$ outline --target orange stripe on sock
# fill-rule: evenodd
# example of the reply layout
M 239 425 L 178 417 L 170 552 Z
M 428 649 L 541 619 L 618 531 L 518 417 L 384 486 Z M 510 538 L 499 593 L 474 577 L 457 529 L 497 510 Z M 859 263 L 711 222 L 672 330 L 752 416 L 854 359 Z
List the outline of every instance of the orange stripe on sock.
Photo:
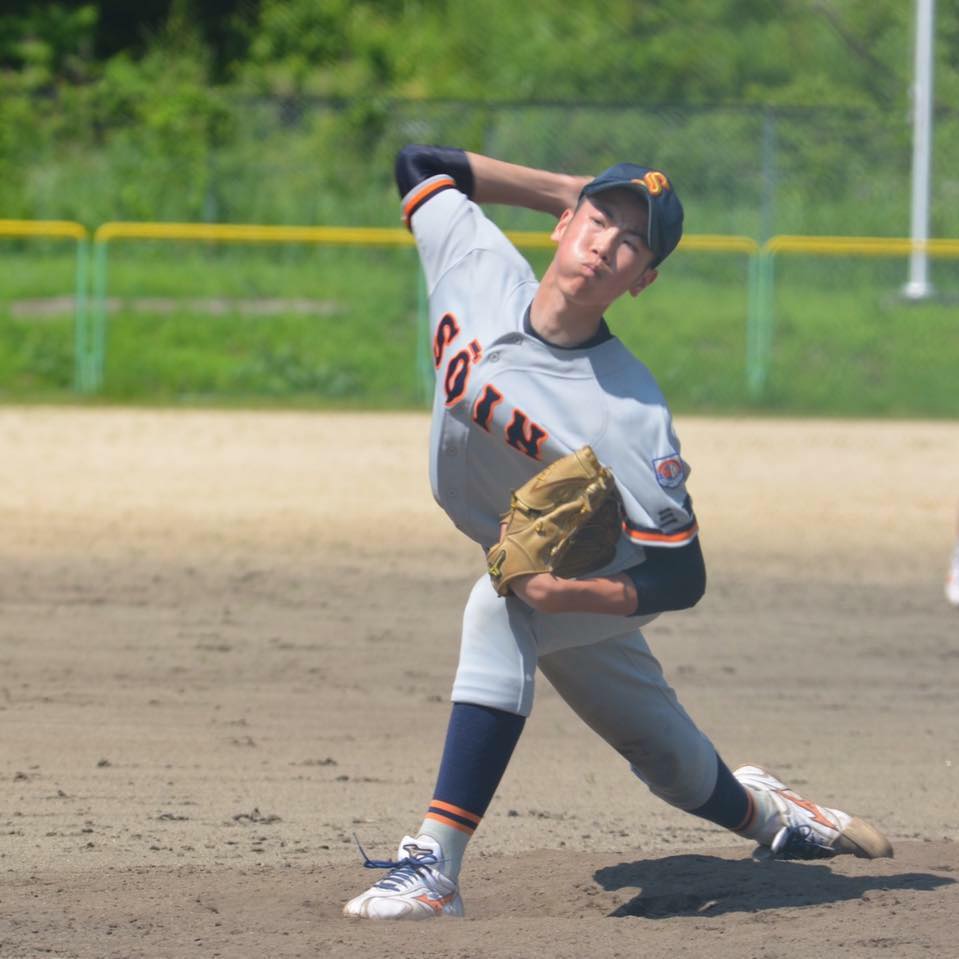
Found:
M 459 830 L 469 836 L 472 836 L 475 831 L 475 827 L 471 828 L 463 824 L 456 821 L 431 812 L 427 812 L 424 818 L 434 820 L 446 826 Z
M 458 806 L 434 799 L 429 806 L 441 809 L 467 819 L 474 823 L 478 826 L 481 821 L 482 817 L 463 808 Z
M 741 832 L 751 826 L 756 812 L 755 803 L 749 789 L 744 788 L 747 796 L 748 804 L 747 812 L 740 824 L 734 827 L 732 831 Z

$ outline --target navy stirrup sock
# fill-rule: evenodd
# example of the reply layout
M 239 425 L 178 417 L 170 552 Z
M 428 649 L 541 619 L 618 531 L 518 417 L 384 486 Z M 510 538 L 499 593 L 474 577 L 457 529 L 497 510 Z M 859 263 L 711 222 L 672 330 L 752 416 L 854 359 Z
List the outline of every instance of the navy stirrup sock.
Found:
M 753 815 L 753 802 L 748 792 L 735 777 L 717 754 L 718 769 L 716 786 L 706 803 L 690 812 L 695 815 L 734 831 L 740 831 L 748 826 Z
M 471 835 L 486 811 L 511 757 L 525 723 L 525 717 L 489 707 L 466 703 L 454 703 L 434 795 L 427 817 Z

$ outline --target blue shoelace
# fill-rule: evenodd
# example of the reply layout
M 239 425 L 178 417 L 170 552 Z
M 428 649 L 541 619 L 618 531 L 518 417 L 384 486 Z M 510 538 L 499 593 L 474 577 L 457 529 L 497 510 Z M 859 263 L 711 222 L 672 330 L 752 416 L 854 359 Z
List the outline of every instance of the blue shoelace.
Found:
M 838 851 L 820 841 L 813 829 L 808 824 L 785 827 L 786 836 L 781 842 L 777 842 L 778 834 L 774 842 L 778 847 L 774 854 L 774 858 L 786 860 L 807 860 L 831 858 L 837 855 Z
M 379 860 L 371 859 L 366 853 L 355 834 L 354 840 L 364 860 L 363 864 L 365 868 L 374 869 L 386 869 L 390 870 L 389 874 L 374 884 L 383 888 L 398 891 L 415 879 L 423 879 L 428 887 L 432 888 L 434 884 L 428 871 L 428 867 L 438 865 L 438 861 L 435 855 L 428 853 L 419 858 L 405 857 L 399 860 Z

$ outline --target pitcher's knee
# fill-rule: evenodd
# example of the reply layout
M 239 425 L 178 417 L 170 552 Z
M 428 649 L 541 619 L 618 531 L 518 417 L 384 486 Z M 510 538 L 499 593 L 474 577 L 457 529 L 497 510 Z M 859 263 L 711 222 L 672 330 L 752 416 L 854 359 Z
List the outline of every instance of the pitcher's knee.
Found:
M 453 702 L 465 702 L 497 709 L 528 717 L 532 708 L 534 689 L 534 674 L 524 670 L 499 673 L 492 672 L 487 669 L 477 669 L 461 663 L 456 675 L 451 696 Z
M 700 733 L 695 737 L 674 743 L 652 742 L 647 740 L 624 743 L 619 751 L 629 761 L 633 773 L 646 784 L 652 793 L 669 804 L 685 810 L 696 809 L 708 800 L 715 786 L 716 774 L 715 750 L 707 738 Z

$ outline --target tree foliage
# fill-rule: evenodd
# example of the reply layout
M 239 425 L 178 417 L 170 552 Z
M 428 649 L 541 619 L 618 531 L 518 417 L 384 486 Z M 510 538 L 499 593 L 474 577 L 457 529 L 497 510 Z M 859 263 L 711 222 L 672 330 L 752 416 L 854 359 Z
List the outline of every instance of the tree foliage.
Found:
M 906 121 L 912 71 L 912 4 L 897 0 L 587 0 L 564 6 L 550 0 L 240 0 L 8 0 L 0 12 L 0 215 L 173 215 L 229 215 L 230 172 L 268 155 L 276 135 L 262 103 L 303 134 L 274 161 L 320 162 L 330 180 L 347 177 L 359 158 L 381 162 L 382 136 L 400 101 L 437 100 L 508 104 L 539 102 L 630 106 L 639 109 L 725 107 L 826 108 Z M 941 111 L 959 102 L 959 0 L 940 0 L 937 13 L 936 98 Z M 484 144 L 482 106 L 450 120 L 465 146 Z M 100 210 L 90 208 L 98 179 L 122 183 Z M 306 109 L 319 100 L 344 104 L 335 119 Z M 842 145 L 832 140 L 813 161 L 825 164 Z M 77 209 L 64 208 L 64 198 L 76 194 Z M 570 112 L 569 129 L 581 122 Z
M 893 107 L 906 103 L 911 76 L 912 4 L 897 0 L 735 0 L 584 0 L 564 7 L 551 0 L 471 0 L 469 4 L 454 0 L 143 0 L 135 5 L 118 0 L 13 0 L 0 15 L 0 66 L 29 87 L 97 80 L 116 55 L 139 63 L 157 45 L 186 33 L 202 46 L 207 81 L 219 84 L 239 83 L 262 93 L 342 96 L 407 96 L 505 100 L 552 99 L 655 103 L 730 102 Z M 937 81 L 940 103 L 955 102 L 959 69 L 959 2 L 942 0 L 938 6 Z

